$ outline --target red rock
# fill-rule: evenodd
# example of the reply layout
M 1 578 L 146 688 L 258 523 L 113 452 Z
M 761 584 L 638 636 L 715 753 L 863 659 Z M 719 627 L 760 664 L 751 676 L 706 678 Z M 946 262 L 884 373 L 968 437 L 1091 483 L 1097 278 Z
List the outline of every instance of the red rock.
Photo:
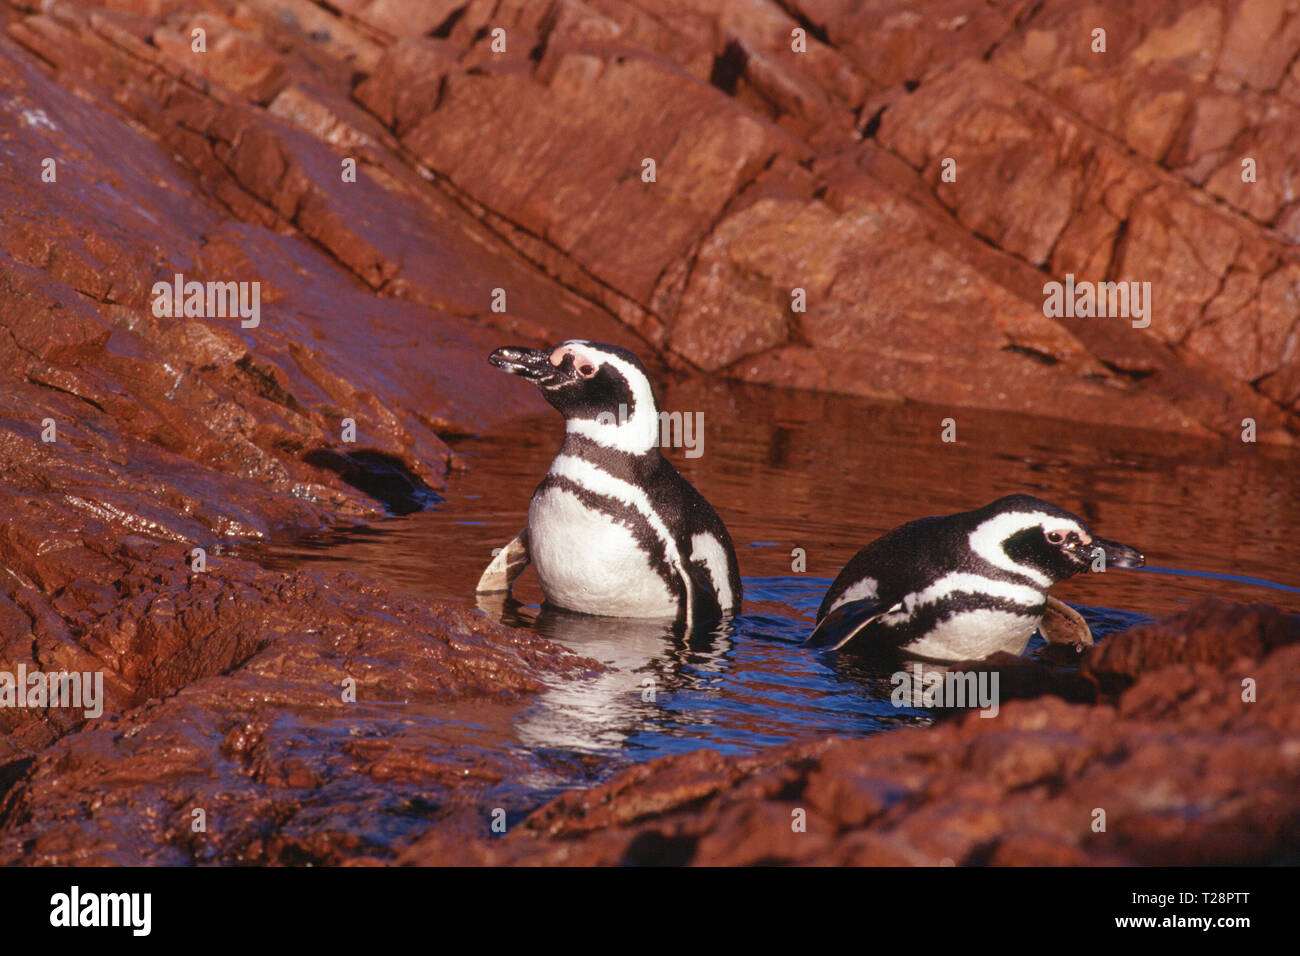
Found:
M 282 82 L 284 67 L 275 51 L 221 18 L 207 13 L 170 21 L 154 31 L 151 41 L 164 57 L 176 62 L 182 69 L 191 71 L 255 102 L 269 102 Z M 196 31 L 202 31 L 202 49 L 196 51 Z
M 1204 663 L 1223 670 L 1242 658 L 1261 659 L 1277 647 L 1300 642 L 1300 616 L 1288 615 L 1268 606 L 1242 606 L 1212 599 L 1206 599 L 1182 615 L 1139 626 L 1109 640 L 1092 651 L 1086 663 L 1086 668 L 1096 675 L 1134 677 L 1144 672 L 1178 664 Z

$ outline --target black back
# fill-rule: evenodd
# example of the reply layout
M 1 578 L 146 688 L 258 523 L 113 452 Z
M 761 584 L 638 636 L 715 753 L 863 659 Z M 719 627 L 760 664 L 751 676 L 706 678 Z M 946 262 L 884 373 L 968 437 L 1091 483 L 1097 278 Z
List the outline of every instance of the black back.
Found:
M 945 575 L 960 571 L 1045 590 L 1039 582 L 994 564 L 971 549 L 970 534 L 984 522 L 1000 514 L 1014 511 L 1041 512 L 1077 522 L 1082 527 L 1086 527 L 1081 519 L 1067 511 L 1031 495 L 1009 495 L 980 508 L 945 516 L 922 518 L 897 527 L 861 549 L 836 578 L 820 605 L 817 618 L 822 619 L 845 590 L 869 576 L 877 581 L 877 602 L 887 607 Z M 1012 537 L 1005 549 L 1013 560 L 1035 567 L 1054 581 L 1070 576 L 1079 569 L 1046 544 L 1041 531 L 1032 527 Z M 933 606 L 923 610 L 907 631 L 921 634 L 943 610 Z M 992 596 L 971 598 L 981 606 L 998 607 L 1000 602 Z

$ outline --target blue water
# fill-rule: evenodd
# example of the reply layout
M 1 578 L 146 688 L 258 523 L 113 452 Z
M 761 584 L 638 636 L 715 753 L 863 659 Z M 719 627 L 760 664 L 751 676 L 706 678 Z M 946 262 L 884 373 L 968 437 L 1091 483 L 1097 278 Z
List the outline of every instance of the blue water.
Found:
M 527 746 L 563 750 L 618 752 L 621 760 L 639 760 L 706 747 L 727 753 L 741 753 L 812 736 L 865 734 L 932 721 L 928 710 L 893 703 L 891 675 L 897 667 L 870 663 L 857 657 L 804 647 L 817 606 L 832 579 L 816 577 L 744 578 L 746 612 L 709 632 L 683 637 L 660 625 L 570 615 L 534 605 L 487 612 L 511 625 L 526 626 L 584 656 L 599 660 L 611 669 L 584 682 L 570 679 L 543 697 L 521 720 L 521 735 Z M 1097 638 L 1147 619 L 1141 614 L 1078 606 Z M 1045 645 L 1036 635 L 1026 653 L 1036 657 Z
M 1198 578 L 1206 580 L 1231 582 L 1245 584 L 1255 587 L 1274 590 L 1294 594 L 1300 594 L 1300 589 L 1261 578 L 1244 575 L 1221 573 L 1190 571 L 1183 569 L 1148 566 L 1140 569 L 1144 573 L 1169 574 L 1189 578 Z

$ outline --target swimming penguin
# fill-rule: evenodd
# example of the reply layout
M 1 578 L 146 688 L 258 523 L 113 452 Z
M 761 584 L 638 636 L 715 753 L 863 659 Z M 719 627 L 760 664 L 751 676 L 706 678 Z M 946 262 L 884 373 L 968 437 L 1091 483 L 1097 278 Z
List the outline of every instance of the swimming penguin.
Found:
M 475 590 L 482 592 L 508 591 L 520 573 L 532 563 L 548 603 L 573 611 L 617 617 L 673 618 L 692 627 L 740 610 L 741 586 L 733 545 L 725 526 L 705 498 L 659 453 L 659 413 L 645 368 L 632 352 L 613 346 L 571 339 L 548 350 L 499 347 L 488 359 L 494 366 L 537 385 L 545 399 L 566 417 L 565 440 L 547 475 L 532 496 L 526 528 L 502 550 L 484 572 Z
M 1143 567 L 1144 555 L 1130 547 L 1094 536 L 1079 517 L 1038 498 L 1017 493 L 973 511 L 911 521 L 891 531 L 861 550 L 839 574 L 822 602 L 809 644 L 839 649 L 853 641 L 854 649 L 872 653 L 898 653 L 938 661 L 976 660 L 1000 651 L 1019 655 L 1040 626 L 1050 642 L 1092 643 L 1087 625 L 1074 610 L 1046 594 L 1051 585 L 1086 569 Z

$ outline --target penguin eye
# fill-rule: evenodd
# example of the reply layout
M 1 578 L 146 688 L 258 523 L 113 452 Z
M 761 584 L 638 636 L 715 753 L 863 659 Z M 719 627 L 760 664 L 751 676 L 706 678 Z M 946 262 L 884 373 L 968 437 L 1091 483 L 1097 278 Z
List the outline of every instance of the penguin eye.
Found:
M 1064 532 L 1053 530 L 1046 532 L 1046 537 L 1049 542 L 1056 545 L 1063 543 L 1065 539 Z
M 586 362 L 580 362 L 576 365 L 576 369 L 581 376 L 585 378 L 590 378 L 596 375 L 597 371 L 596 366 Z

